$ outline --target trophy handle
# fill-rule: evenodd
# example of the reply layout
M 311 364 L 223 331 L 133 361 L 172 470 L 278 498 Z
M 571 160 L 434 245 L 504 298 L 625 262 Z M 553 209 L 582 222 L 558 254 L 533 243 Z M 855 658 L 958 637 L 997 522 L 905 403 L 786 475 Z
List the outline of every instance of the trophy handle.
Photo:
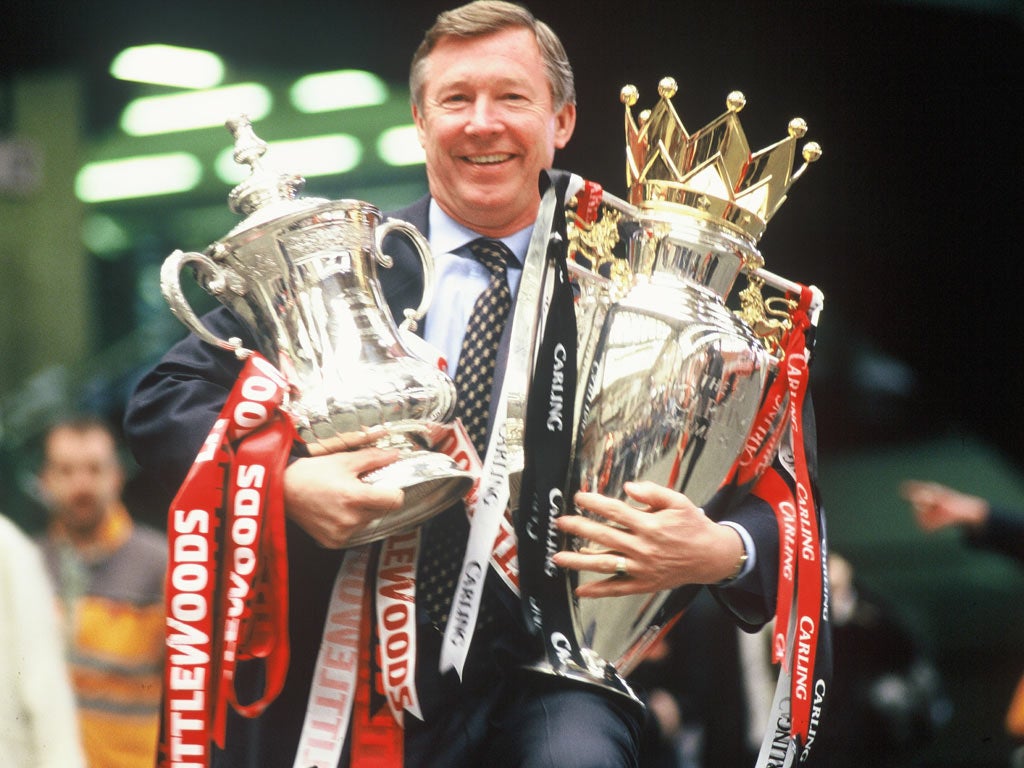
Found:
M 210 277 L 205 287 L 215 298 L 229 291 L 240 293 L 244 289 L 234 273 L 224 268 L 205 254 L 176 250 L 164 260 L 160 273 L 161 291 L 172 312 L 181 322 L 206 343 L 233 352 L 239 360 L 247 358 L 253 351 L 244 347 L 240 339 L 236 337 L 226 340 L 219 338 L 207 329 L 195 314 L 181 288 L 180 277 L 181 268 L 189 264 L 197 265 L 198 271 L 204 272 Z
M 414 310 L 408 308 L 404 310 L 404 319 L 400 325 L 400 330 L 415 331 L 418 323 L 424 316 L 432 301 L 435 281 L 433 260 L 428 241 L 416 227 L 405 221 L 398 219 L 388 219 L 375 230 L 377 262 L 386 269 L 393 265 L 393 258 L 383 253 L 383 239 L 393 231 L 405 234 L 411 242 L 420 257 L 423 267 L 424 289 L 420 305 Z

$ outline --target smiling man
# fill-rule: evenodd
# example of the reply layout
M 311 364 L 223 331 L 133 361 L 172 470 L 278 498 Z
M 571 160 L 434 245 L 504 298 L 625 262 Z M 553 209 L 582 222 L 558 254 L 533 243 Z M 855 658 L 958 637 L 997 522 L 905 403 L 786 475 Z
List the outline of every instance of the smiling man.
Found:
M 577 115 L 571 81 L 550 84 L 537 33 L 526 27 L 508 27 L 483 36 L 461 37 L 454 25 L 428 35 L 414 60 L 411 78 L 414 117 L 420 141 L 426 153 L 428 182 L 435 203 L 459 224 L 488 237 L 504 237 L 533 224 L 540 198 L 536 181 L 541 171 L 552 166 L 555 150 L 563 148 L 572 136 Z
M 496 447 L 488 428 L 508 348 L 506 319 L 517 292 L 540 203 L 539 177 L 571 138 L 577 120 L 572 69 L 557 35 L 522 6 L 496 0 L 480 0 L 441 14 L 414 55 L 410 76 L 413 117 L 425 152 L 429 195 L 390 216 L 412 223 L 427 236 L 435 259 L 435 298 L 422 326 L 424 338 L 443 352 L 459 392 L 458 411 L 482 460 Z M 442 637 L 468 536 L 465 508 L 460 503 L 424 524 L 416 565 L 416 713 L 404 712 L 398 755 L 372 765 L 592 768 L 639 766 L 642 716 L 630 699 L 597 688 L 523 670 L 541 657 L 539 642 L 526 628 L 518 598 L 494 568 L 488 569 L 478 620 L 461 676 L 438 671 Z M 258 719 L 229 716 L 225 749 L 213 751 L 214 766 L 291 766 L 304 751 L 304 716 L 327 672 L 316 665 L 333 585 L 351 536 L 402 501 L 402 492 L 368 485 L 359 476 L 396 459 L 396 453 L 375 448 L 310 457 L 298 445 L 283 477 L 288 534 L 291 663 L 283 690 Z M 748 623 L 763 624 L 773 612 L 776 534 L 774 515 L 766 506 L 759 513 L 769 540 L 746 543 L 735 529 L 712 522 L 681 494 L 639 483 L 634 496 L 668 523 L 662 533 L 647 525 L 628 532 L 631 550 L 630 579 L 605 579 L 615 589 L 649 590 L 686 583 L 714 584 L 730 577 L 753 599 Z M 126 412 L 126 432 L 141 466 L 160 475 L 170 493 L 180 485 L 238 377 L 241 364 L 193 336 L 176 345 L 140 384 Z M 389 238 L 383 247 L 395 264 L 377 273 L 392 317 L 419 303 L 424 282 L 419 258 Z M 346 740 L 339 759 L 319 763 L 322 768 L 365 764 L 368 739 L 355 716 L 351 735 L 339 724 L 337 738 Z M 239 337 L 250 349 L 252 334 L 224 307 L 205 316 L 204 325 L 221 338 Z M 601 556 L 563 564 L 613 575 L 619 558 Z M 261 679 L 240 668 L 236 681 L 243 697 L 260 691 Z M 606 513 L 619 519 L 636 511 L 617 501 Z M 489 350 L 491 368 L 480 374 Z M 491 328 L 477 321 L 487 312 Z M 666 574 L 665 562 L 680 566 Z
M 156 753 L 160 684 L 164 643 L 164 583 L 167 554 L 164 536 L 134 521 L 120 498 L 125 479 L 114 435 L 104 421 L 89 415 L 62 420 L 47 431 L 39 483 L 52 520 L 40 543 L 47 567 L 63 611 L 71 671 L 87 765 L 123 768 L 152 765 Z

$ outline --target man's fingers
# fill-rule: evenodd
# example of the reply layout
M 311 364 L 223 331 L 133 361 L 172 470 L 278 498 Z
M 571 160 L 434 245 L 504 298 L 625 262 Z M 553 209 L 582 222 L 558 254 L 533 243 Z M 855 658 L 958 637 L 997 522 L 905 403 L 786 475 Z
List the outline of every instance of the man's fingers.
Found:
M 555 524 L 562 532 L 594 543 L 600 546 L 598 551 L 614 550 L 616 552 L 628 552 L 632 550 L 631 544 L 633 536 L 629 528 L 623 528 L 610 525 L 583 515 L 562 515 L 555 520 Z M 606 518 L 614 522 L 621 522 L 608 514 Z M 592 548 L 585 554 L 589 554 L 597 550 Z M 600 511 L 591 510 L 603 515 Z M 637 512 L 631 514 L 643 514 Z
M 624 483 L 623 489 L 630 498 L 653 509 L 681 508 L 679 509 L 698 508 L 683 494 L 666 487 L 650 481 Z

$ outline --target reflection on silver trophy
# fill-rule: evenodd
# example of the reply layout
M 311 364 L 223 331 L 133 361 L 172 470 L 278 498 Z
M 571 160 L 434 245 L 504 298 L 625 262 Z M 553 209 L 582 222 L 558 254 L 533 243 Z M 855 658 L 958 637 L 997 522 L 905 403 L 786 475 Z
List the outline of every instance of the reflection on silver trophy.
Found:
M 725 305 L 739 275 L 766 274 L 756 244 L 792 182 L 821 154 L 815 143 L 803 147 L 804 165 L 794 173 L 795 143 L 807 131 L 802 119 L 790 122 L 788 138 L 752 155 L 737 115 L 745 101 L 739 92 L 730 93 L 725 114 L 693 134 L 687 133 L 672 104 L 676 82 L 666 77 L 659 85 L 660 102 L 634 120 L 631 110 L 638 93 L 631 85 L 621 91 L 626 110 L 628 202 L 604 195 L 604 217 L 587 225 L 570 215 L 570 250 L 585 255 L 591 267 L 573 269 L 581 288 L 577 309 L 579 340 L 576 434 L 571 486 L 625 500 L 623 481 L 650 480 L 686 494 L 696 505 L 713 507 L 743 451 L 768 386 L 778 371 L 778 360 L 765 333 Z M 566 656 L 541 663 L 546 671 L 575 678 L 631 695 L 622 679 L 640 659 L 651 641 L 696 593 L 696 587 L 625 597 L 580 599 L 572 593 L 577 585 L 606 578 L 604 574 L 567 572 L 566 593 L 582 664 Z M 764 440 L 776 439 L 783 428 L 783 407 Z M 624 235 L 626 258 L 614 258 L 610 249 Z M 593 541 L 569 539 L 568 548 L 599 548 Z
M 411 351 L 415 323 L 425 314 L 433 293 L 433 262 L 426 239 L 406 221 L 383 221 L 379 210 L 366 202 L 298 197 L 304 181 L 299 175 L 267 173 L 260 161 L 268 146 L 255 135 L 248 118 L 242 117 L 227 124 L 235 139 L 234 160 L 251 168 L 250 176 L 229 193 L 230 208 L 248 217 L 203 253 L 175 251 L 165 260 L 161 273 L 161 289 L 173 313 L 202 340 L 243 357 L 249 354 L 238 339 L 217 339 L 195 314 L 181 290 L 180 271 L 190 264 L 202 288 L 231 310 L 249 330 L 259 351 L 286 375 L 293 391 L 284 406 L 312 456 L 364 445 L 372 438 L 376 444 L 400 449 L 400 460 L 363 478 L 368 482 L 405 490 L 405 506 L 385 516 L 351 539 L 351 545 L 382 538 L 417 524 L 448 507 L 467 491 L 473 480 L 446 455 L 423 448 L 429 429 L 452 418 L 457 393 L 449 376 Z M 423 262 L 424 292 L 419 308 L 407 309 L 400 331 L 388 310 L 377 278 L 376 265 L 388 268 L 392 262 L 382 249 L 383 238 L 392 231 L 408 237 Z

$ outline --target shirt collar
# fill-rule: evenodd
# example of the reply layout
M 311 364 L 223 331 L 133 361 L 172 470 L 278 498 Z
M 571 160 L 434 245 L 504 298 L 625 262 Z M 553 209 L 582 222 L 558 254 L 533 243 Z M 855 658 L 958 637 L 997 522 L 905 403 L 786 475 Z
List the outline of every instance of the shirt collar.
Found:
M 432 197 L 429 207 L 429 226 L 431 249 L 437 253 L 452 253 L 476 239 L 483 236 L 460 224 L 446 214 Z M 525 228 L 500 239 L 512 252 L 518 261 L 521 268 L 527 252 L 533 228 L 532 224 Z

